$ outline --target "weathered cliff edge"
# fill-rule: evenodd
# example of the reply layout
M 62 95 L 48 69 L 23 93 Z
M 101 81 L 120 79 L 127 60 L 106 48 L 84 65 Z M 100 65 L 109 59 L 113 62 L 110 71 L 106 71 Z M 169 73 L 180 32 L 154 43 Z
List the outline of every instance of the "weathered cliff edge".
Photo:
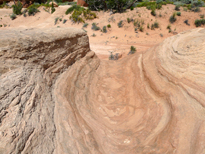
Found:
M 12 153 L 73 154 L 144 154 L 155 153 L 159 154 L 172 153 L 200 154 L 205 152 L 205 55 L 205 29 L 196 29 L 181 33 L 167 39 L 157 46 L 145 52 L 132 55 L 118 61 L 100 61 L 89 48 L 88 37 L 83 31 L 71 28 L 55 28 L 51 29 L 41 29 L 0 31 L 0 154 Z

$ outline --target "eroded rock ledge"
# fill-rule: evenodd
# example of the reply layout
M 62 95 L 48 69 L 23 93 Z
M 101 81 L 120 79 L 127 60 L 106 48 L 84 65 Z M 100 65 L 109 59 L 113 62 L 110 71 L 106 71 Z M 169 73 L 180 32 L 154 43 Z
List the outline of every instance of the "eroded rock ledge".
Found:
M 189 154 L 201 154 L 205 152 L 205 62 L 205 29 L 196 29 L 181 33 L 167 39 L 157 46 L 145 52 L 132 55 L 118 61 L 100 61 L 90 49 L 87 36 L 84 32 L 74 29 L 67 29 L 55 28 L 51 29 L 16 30 L 0 32 L 0 87 L 0 153 L 7 153 L 80 154 L 147 154 L 155 153 L 160 154 L 184 153 Z

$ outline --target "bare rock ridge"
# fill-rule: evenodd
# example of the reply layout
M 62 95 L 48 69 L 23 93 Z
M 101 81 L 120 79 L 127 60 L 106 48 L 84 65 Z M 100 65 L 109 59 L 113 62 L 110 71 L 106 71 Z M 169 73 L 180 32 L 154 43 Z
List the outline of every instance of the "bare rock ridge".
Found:
M 53 28 L 51 29 L 21 29 L 0 32 L 0 154 L 16 153 L 69 154 L 155 154 L 201 154 L 205 152 L 205 55 L 205 29 L 195 29 L 181 33 L 167 39 L 157 46 L 145 52 L 128 56 L 118 61 L 100 61 L 89 48 L 88 37 L 83 31 L 71 28 Z

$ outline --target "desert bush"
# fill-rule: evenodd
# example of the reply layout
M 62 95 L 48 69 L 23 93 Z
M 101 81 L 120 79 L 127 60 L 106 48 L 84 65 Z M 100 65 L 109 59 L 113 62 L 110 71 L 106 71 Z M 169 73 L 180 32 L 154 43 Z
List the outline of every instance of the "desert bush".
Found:
M 96 34 L 94 33 L 90 36 L 95 37 L 96 37 Z
M 10 16 L 10 17 L 12 20 L 16 19 L 16 14 L 12 13 Z
M 204 18 L 204 14 L 201 14 L 200 17 L 201 18 L 203 19 Z
M 187 8 L 185 7 L 182 9 L 187 12 Z
M 3 26 L 1 25 L 0 25 L 1 28 Z
M 106 0 L 85 0 L 85 2 L 89 5 L 89 9 L 98 11 L 99 10 L 104 10 L 111 9 L 115 11 L 116 12 L 117 12 L 121 13 L 128 9 L 129 9 L 133 6 L 136 1 L 136 0 L 110 0 L 104 1 Z
M 70 15 L 70 20 L 75 23 L 85 23 L 85 22 L 81 16 L 82 12 L 83 11 L 74 10 L 71 16 Z
M 2 5 L 0 5 L 0 8 L 3 8 L 7 6 L 6 1 L 5 2 L 4 0 Z
M 205 25 L 205 19 L 198 19 L 196 20 L 195 21 L 195 26 L 198 27 L 202 25 Z
M 185 20 L 184 23 L 189 26 L 190 26 L 190 23 L 189 25 L 188 20 Z
M 107 31 L 106 26 L 103 26 L 102 31 L 103 33 L 107 33 Z
M 167 29 L 171 29 L 171 25 L 169 24 L 167 27 Z
M 136 52 L 136 48 L 133 46 L 130 47 L 130 52 L 127 54 L 134 54 Z
M 159 24 L 156 20 L 153 25 L 154 25 L 154 28 L 159 28 Z
M 129 18 L 127 18 L 127 22 L 130 23 L 131 21 L 131 19 Z
M 97 16 L 94 12 L 91 12 L 91 10 L 87 9 L 82 11 L 83 13 L 83 17 L 87 20 L 91 20 L 98 17 Z
M 163 35 L 164 34 L 160 33 L 160 36 L 163 37 Z
M 151 15 L 156 16 L 156 14 L 155 9 L 152 9 L 151 14 Z
M 100 30 L 100 26 L 99 28 L 96 23 L 92 23 L 92 25 L 91 30 L 92 28 L 95 32 L 96 31 Z
M 59 17 L 56 17 L 55 20 L 54 24 L 56 25 L 59 19 Z
M 19 15 L 22 14 L 21 11 L 23 7 L 23 6 L 19 0 L 15 5 L 11 6 L 13 7 L 13 14 Z
M 53 2 L 52 1 L 51 10 L 51 14 L 55 12 L 55 10 Z
M 148 30 L 150 28 L 149 24 L 148 22 L 147 26 Z
M 65 18 L 63 21 L 63 23 L 64 25 L 67 21 Z
M 175 8 L 176 11 L 179 11 L 180 9 L 180 5 L 176 5 Z
M 176 12 L 177 16 L 181 16 L 181 12 L 177 12 L 177 14 Z
M 123 27 L 123 21 L 121 21 L 123 20 L 119 21 L 118 26 L 119 28 Z
M 109 24 L 108 23 L 107 28 L 111 28 L 111 25 Z
M 89 23 L 84 23 L 83 26 L 85 28 L 87 28 L 88 24 Z
M 196 7 L 191 10 L 194 12 L 200 12 L 201 11 L 199 7 Z
M 176 14 L 174 12 L 172 16 L 171 15 L 169 19 L 170 23 L 174 23 L 176 20 L 176 16 L 175 18 Z
M 36 8 L 38 7 L 36 7 L 33 5 L 27 8 L 28 10 L 28 14 L 29 16 L 33 15 L 34 16 L 37 12 L 41 12 Z
M 151 25 L 151 30 L 152 30 L 156 29 L 154 28 L 154 24 Z
M 83 11 L 84 9 L 84 8 L 78 5 L 74 5 L 70 7 L 70 9 L 69 7 L 65 13 L 67 15 L 71 13 L 75 10 L 79 11 Z
M 141 25 L 139 29 L 142 33 L 144 30 L 143 26 Z

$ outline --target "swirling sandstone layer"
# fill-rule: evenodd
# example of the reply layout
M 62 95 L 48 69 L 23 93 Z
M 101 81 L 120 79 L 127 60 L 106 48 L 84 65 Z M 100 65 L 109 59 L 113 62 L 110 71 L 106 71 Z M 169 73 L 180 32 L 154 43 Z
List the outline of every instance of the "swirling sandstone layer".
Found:
M 205 152 L 205 55 L 205 29 L 196 29 L 181 33 L 167 39 L 157 46 L 145 52 L 128 56 L 118 61 L 100 61 L 89 48 L 88 38 L 84 32 L 74 29 L 64 29 L 58 28 L 56 29 L 3 31 L 0 32 L 0 69 L 1 73 L 0 80 L 1 85 L 0 94 L 0 153 L 20 153 L 91 154 L 149 154 L 153 153 L 160 154 L 201 154 Z

